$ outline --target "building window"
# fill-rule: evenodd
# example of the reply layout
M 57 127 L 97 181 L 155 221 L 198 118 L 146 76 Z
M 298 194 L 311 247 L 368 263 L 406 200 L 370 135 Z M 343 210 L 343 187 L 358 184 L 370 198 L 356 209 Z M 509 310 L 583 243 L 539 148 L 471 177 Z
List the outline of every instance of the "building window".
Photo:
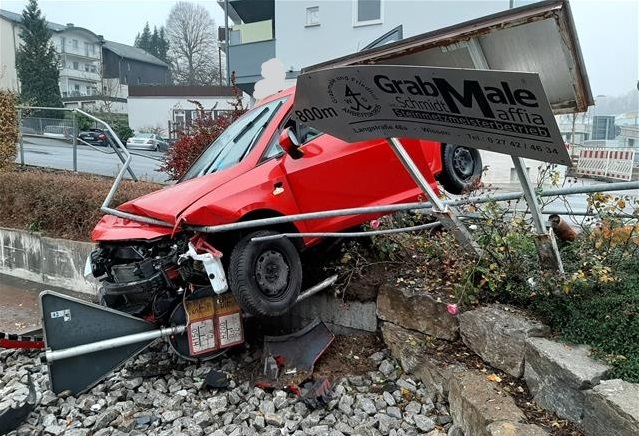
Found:
M 73 39 L 72 42 L 72 47 L 77 50 L 78 48 L 78 41 L 77 39 Z
M 73 69 L 75 70 L 79 70 L 79 63 L 76 61 L 74 61 L 73 64 Z
M 85 56 L 89 57 L 89 43 L 87 42 L 84 43 L 85 52 Z
M 131 67 L 130 63 L 127 63 L 127 70 L 130 71 L 131 71 Z
M 309 27 L 314 26 L 318 26 L 320 25 L 319 16 L 319 6 L 316 6 L 312 7 L 308 7 L 306 10 L 306 26 Z
M 90 66 L 89 64 L 85 64 L 85 70 L 86 72 L 90 72 Z
M 96 65 L 92 64 L 91 66 L 90 64 L 90 70 L 92 73 L 96 73 L 97 71 Z
M 354 0 L 354 26 L 358 26 L 376 24 L 380 24 L 383 22 L 382 5 L 382 0 Z

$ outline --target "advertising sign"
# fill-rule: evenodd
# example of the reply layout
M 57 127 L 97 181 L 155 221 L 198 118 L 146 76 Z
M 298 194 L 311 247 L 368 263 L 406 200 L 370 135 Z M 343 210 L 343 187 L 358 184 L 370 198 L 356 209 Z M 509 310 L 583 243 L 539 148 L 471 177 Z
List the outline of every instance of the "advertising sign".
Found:
M 371 65 L 334 68 L 302 74 L 298 77 L 293 116 L 296 120 L 349 142 L 378 138 L 419 138 L 460 145 L 570 166 L 571 162 L 538 75 L 533 73 L 427 67 Z

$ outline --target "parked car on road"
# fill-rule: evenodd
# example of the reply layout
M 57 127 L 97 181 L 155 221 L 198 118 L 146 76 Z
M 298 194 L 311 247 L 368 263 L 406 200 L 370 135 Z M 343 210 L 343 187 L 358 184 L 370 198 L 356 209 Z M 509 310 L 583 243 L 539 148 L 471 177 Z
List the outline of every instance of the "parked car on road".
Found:
M 82 131 L 78 134 L 78 138 L 83 141 L 91 145 L 102 146 L 109 146 L 109 140 L 107 134 L 104 130 L 96 128 L 90 128 L 89 130 Z
M 285 238 L 251 241 L 256 237 L 303 232 L 340 232 L 379 217 L 382 213 L 331 217 L 262 227 L 245 230 L 210 233 L 203 227 L 317 211 L 417 201 L 424 196 L 384 139 L 348 143 L 291 119 L 295 89 L 290 89 L 267 99 L 230 125 L 202 154 L 177 184 L 118 206 L 118 211 L 156 220 L 156 224 L 110 215 L 104 216 L 93 230 L 91 238 L 99 244 L 87 261 L 87 266 L 101 282 L 100 298 L 104 305 L 163 323 L 168 322 L 173 310 L 183 303 L 183 291 L 209 285 L 215 289 L 214 280 L 223 278 L 243 310 L 254 315 L 271 316 L 283 314 L 295 303 L 302 285 L 302 267 L 299 253 L 321 241 L 321 237 Z M 450 192 L 459 193 L 481 176 L 482 164 L 478 151 L 455 145 L 417 139 L 400 139 L 403 145 L 434 190 L 439 193 L 438 179 Z M 154 139 L 149 134 L 141 138 Z
M 139 133 L 129 138 L 126 143 L 126 147 L 132 149 L 140 149 L 158 151 L 166 151 L 168 148 L 168 143 L 162 138 L 158 135 L 153 133 Z

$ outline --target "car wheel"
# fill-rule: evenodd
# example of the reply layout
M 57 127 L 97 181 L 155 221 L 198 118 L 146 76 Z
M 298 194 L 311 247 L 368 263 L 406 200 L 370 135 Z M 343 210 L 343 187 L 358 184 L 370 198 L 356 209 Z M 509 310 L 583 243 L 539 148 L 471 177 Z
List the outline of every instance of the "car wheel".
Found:
M 480 152 L 476 149 L 450 144 L 443 144 L 442 157 L 443 169 L 438 178 L 445 190 L 452 194 L 461 194 L 465 191 L 469 190 L 473 185 L 481 176 L 483 167 Z
M 253 315 L 264 316 L 276 316 L 286 313 L 295 302 L 300 292 L 302 283 L 302 268 L 298 251 L 290 240 L 284 238 L 265 241 L 252 242 L 251 238 L 273 235 L 278 232 L 264 230 L 249 234 L 236 245 L 231 255 L 229 266 L 229 285 L 241 307 L 247 312 Z

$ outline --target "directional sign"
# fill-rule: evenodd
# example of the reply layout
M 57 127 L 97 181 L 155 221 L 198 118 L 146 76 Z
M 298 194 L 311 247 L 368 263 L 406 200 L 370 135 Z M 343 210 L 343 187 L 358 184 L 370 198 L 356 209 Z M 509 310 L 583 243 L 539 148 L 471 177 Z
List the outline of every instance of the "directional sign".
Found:
M 538 75 L 531 73 L 427 67 L 372 65 L 334 68 L 303 74 L 298 77 L 293 115 L 298 121 L 350 142 L 376 138 L 404 137 L 428 139 L 571 166 L 571 162 Z

